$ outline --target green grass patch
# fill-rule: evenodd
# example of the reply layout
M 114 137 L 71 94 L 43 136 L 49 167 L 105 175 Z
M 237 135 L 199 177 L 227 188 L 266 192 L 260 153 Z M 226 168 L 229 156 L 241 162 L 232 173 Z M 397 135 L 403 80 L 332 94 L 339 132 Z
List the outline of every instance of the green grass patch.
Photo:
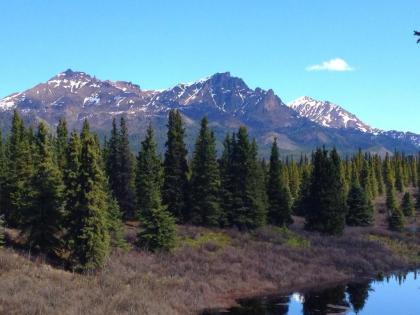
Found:
M 185 246 L 183 245 L 189 246 L 193 248 L 199 248 L 203 246 L 210 245 L 215 246 L 219 248 L 223 248 L 231 243 L 231 239 L 227 234 L 220 232 L 215 232 L 208 231 L 197 234 L 193 237 L 189 236 L 187 237 L 183 237 L 179 239 L 179 246 Z
M 398 240 L 385 236 L 371 235 L 367 236 L 369 240 L 378 242 L 384 245 L 394 253 L 400 256 L 407 258 L 411 262 L 416 263 L 420 263 L 420 246 L 417 244 Z
M 311 245 L 310 241 L 302 236 L 292 231 L 285 227 L 280 227 L 268 226 L 258 229 L 254 234 L 255 238 L 260 241 L 264 241 L 285 246 L 296 249 L 302 249 L 309 248 Z

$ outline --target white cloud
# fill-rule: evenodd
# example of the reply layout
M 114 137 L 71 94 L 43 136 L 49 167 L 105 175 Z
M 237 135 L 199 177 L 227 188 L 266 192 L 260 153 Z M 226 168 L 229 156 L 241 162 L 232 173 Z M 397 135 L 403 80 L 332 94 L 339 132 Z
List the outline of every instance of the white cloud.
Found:
M 352 71 L 354 70 L 346 61 L 340 58 L 335 58 L 330 60 L 322 62 L 321 64 L 312 65 L 307 67 L 305 71 L 340 71 L 338 72 Z

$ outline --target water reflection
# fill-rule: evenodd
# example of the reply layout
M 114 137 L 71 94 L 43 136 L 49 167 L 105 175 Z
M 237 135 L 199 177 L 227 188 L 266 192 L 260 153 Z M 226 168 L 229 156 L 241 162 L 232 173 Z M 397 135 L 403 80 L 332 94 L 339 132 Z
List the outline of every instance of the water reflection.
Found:
M 240 306 L 232 308 L 228 310 L 213 310 L 204 312 L 203 315 L 233 314 L 234 315 L 282 315 L 286 314 L 291 315 L 297 314 L 302 315 L 343 314 L 364 314 L 368 315 L 375 314 L 395 314 L 396 310 L 401 314 L 420 314 L 419 285 L 417 278 L 417 272 L 401 273 L 385 277 L 378 277 L 377 279 L 354 282 L 325 289 L 309 291 L 302 293 L 294 293 L 289 296 L 269 296 L 240 300 L 238 302 Z M 403 302 L 394 309 L 397 299 Z

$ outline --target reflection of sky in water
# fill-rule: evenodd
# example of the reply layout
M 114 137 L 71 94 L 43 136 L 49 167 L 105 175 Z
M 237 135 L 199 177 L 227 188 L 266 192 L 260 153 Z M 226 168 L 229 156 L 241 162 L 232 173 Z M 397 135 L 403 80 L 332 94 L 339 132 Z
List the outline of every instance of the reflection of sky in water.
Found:
M 362 315 L 420 315 L 420 283 L 419 278 L 416 279 L 415 273 L 409 273 L 404 281 L 403 280 L 400 284 L 397 278 L 393 277 L 388 280 L 384 279 L 384 281 L 375 281 L 371 283 L 371 291 L 369 292 L 369 296 L 363 309 L 357 314 Z M 304 302 L 304 296 L 299 293 L 292 293 L 290 301 L 288 315 L 302 315 L 302 305 Z M 351 315 L 356 314 L 351 308 L 346 312 L 341 314 Z M 340 310 L 338 308 L 335 312 L 340 314 Z M 348 301 L 349 297 L 346 293 L 346 300 Z M 419 273 L 416 277 L 420 277 Z
M 290 300 L 287 296 L 277 297 L 269 297 L 244 301 L 244 307 L 233 309 L 227 313 L 220 313 L 216 312 L 212 314 L 251 315 L 276 315 L 281 314 L 296 315 L 341 314 L 352 315 L 356 314 L 363 315 L 420 315 L 420 282 L 414 273 L 408 273 L 404 279 L 400 277 L 399 279 L 395 276 L 379 281 L 351 284 L 334 288 L 306 293 L 294 293 L 290 296 Z M 358 313 L 355 312 L 353 306 L 360 309 Z

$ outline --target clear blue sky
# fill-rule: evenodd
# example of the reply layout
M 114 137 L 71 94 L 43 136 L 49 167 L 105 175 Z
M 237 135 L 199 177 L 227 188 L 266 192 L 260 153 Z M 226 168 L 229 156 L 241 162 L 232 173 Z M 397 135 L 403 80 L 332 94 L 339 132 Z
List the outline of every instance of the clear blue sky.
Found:
M 14 0 L 0 2 L 0 97 L 29 88 L 68 68 L 83 71 L 103 79 L 132 81 L 144 88 L 165 88 L 180 82 L 192 81 L 216 72 L 229 71 L 234 75 L 241 77 L 252 87 L 272 88 L 286 102 L 303 95 L 335 102 L 345 107 L 373 126 L 386 129 L 411 130 L 420 133 L 420 45 L 416 45 L 412 30 L 420 28 L 420 0 L 399 1 L 361 0 L 344 1 L 330 0 L 296 0 L 248 1 L 244 0 L 178 1 L 130 1 L 56 0 L 32 1 Z M 322 70 L 322 63 L 339 57 L 348 64 L 338 64 L 339 69 L 346 70 L 347 65 L 353 71 L 308 71 L 310 66 L 318 65 L 315 69 Z

